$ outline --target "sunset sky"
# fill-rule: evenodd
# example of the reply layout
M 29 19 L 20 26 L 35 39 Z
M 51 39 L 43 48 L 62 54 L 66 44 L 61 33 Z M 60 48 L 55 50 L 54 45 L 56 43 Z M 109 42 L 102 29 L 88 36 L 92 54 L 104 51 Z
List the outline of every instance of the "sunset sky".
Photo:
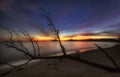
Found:
M 23 28 L 26 30 L 37 39 L 48 39 L 46 40 L 52 39 L 49 34 L 50 33 L 48 25 L 48 22 L 42 16 L 41 17 L 42 13 L 40 10 L 40 8 L 44 8 L 48 13 L 49 17 L 50 15 L 55 25 L 60 31 L 60 35 L 62 39 L 66 40 L 73 39 L 77 39 L 98 38 L 116 38 L 120 37 L 120 0 L 0 0 L 0 25 L 4 26 L 8 26 L 18 31 L 18 30 Z M 0 33 L 3 34 L 5 35 L 3 36 L 7 36 L 7 34 L 1 30 Z

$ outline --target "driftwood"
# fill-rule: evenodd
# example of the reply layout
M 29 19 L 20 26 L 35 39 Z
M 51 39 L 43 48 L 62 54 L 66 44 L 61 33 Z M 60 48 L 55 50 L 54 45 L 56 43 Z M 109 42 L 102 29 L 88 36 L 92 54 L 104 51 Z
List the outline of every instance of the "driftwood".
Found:
M 1 26 L 1 28 L 5 30 L 10 34 L 10 38 L 8 39 L 2 38 L 1 36 L 0 40 L 2 43 L 3 44 L 7 47 L 9 47 L 15 49 L 17 49 L 15 50 L 19 53 L 20 52 L 24 53 L 24 56 L 28 56 L 28 61 L 27 61 L 24 63 L 20 65 L 16 66 L 12 65 L 8 63 L 3 63 L 1 62 L 0 64 L 5 64 L 10 66 L 11 68 L 12 66 L 12 69 L 6 72 L 1 74 L 0 76 L 3 76 L 8 74 L 17 69 L 20 70 L 22 70 L 22 67 L 26 65 L 32 61 L 32 60 L 39 59 L 57 59 L 61 60 L 65 58 L 77 61 L 82 62 L 89 65 L 102 69 L 112 72 L 120 72 L 120 68 L 119 67 L 112 57 L 110 57 L 110 55 L 104 51 L 101 47 L 96 44 L 93 44 L 107 56 L 105 57 L 108 57 L 115 66 L 116 68 L 105 65 L 103 65 L 96 63 L 86 60 L 83 59 L 79 57 L 68 55 L 67 56 L 66 51 L 64 47 L 61 42 L 60 38 L 59 31 L 55 26 L 50 16 L 47 15 L 45 10 L 41 8 L 39 9 L 45 14 L 41 16 L 45 17 L 48 21 L 48 26 L 51 27 L 52 34 L 54 34 L 61 48 L 63 55 L 59 56 L 52 56 L 42 57 L 40 52 L 40 48 L 38 44 L 38 41 L 34 41 L 32 37 L 27 31 L 23 30 L 19 32 L 18 32 L 14 30 L 9 27 L 5 27 Z M 25 42 L 21 40 L 25 40 L 24 39 L 30 42 L 33 50 L 33 54 L 32 52 L 31 54 L 27 47 L 22 43 Z M 16 43 L 20 45 L 18 47 L 16 44 Z M 14 37 L 15 36 L 18 38 L 14 39 Z

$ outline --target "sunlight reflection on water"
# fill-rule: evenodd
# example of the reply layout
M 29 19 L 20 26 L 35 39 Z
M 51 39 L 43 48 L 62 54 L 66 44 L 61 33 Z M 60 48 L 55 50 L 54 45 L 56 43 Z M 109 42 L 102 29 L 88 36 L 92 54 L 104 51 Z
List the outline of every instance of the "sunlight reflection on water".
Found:
M 93 43 L 96 43 L 94 42 L 62 42 L 62 43 L 64 46 L 67 52 L 67 54 L 70 54 L 78 50 L 81 52 L 87 52 L 85 51 L 96 49 L 96 48 Z M 7 62 L 10 61 L 17 61 L 24 58 L 24 54 L 20 52 L 15 50 L 12 48 L 7 48 L 4 46 L 0 45 L 1 50 L 0 53 L 0 61 L 6 62 L 7 60 Z M 56 55 L 60 54 L 58 55 L 62 54 L 61 51 L 61 49 L 58 43 L 59 42 L 39 42 L 39 45 L 41 49 L 40 51 L 42 52 L 40 52 L 42 56 Z M 117 45 L 117 43 L 109 42 L 96 42 L 97 44 L 103 48 L 111 47 L 115 45 Z M 31 46 L 30 42 L 26 42 L 24 43 L 27 48 L 28 48 L 31 53 L 32 53 L 33 49 Z

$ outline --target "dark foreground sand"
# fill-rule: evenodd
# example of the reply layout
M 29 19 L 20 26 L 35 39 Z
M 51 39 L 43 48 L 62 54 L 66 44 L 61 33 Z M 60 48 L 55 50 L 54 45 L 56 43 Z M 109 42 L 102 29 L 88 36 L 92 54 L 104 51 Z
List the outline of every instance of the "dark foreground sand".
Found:
M 82 62 L 80 62 L 73 60 L 67 59 L 63 59 L 62 62 L 59 63 L 59 61 L 54 59 L 52 60 L 43 60 L 39 62 L 32 63 L 25 68 L 26 69 L 20 70 L 16 70 L 9 74 L 3 77 L 120 77 L 120 71 L 119 73 L 115 73 L 111 72 L 91 66 Z M 93 51 L 82 53 L 80 53 L 81 57 L 82 58 L 86 60 L 93 61 L 91 62 L 99 63 L 104 65 L 108 65 L 109 66 L 114 67 L 114 66 L 111 62 L 101 51 L 97 50 L 91 50 Z M 119 66 L 120 66 L 120 46 L 119 45 L 109 48 L 103 49 L 106 51 L 114 58 Z

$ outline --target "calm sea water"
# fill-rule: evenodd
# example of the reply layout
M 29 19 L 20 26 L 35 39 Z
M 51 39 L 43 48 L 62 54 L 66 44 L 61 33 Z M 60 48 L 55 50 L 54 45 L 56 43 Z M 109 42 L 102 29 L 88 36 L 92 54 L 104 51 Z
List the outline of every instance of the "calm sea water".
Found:
M 80 42 L 76 41 L 78 42 L 62 42 L 62 43 L 64 46 L 67 52 L 67 54 L 73 53 L 78 50 L 81 52 L 87 52 L 85 51 L 96 49 L 96 48 L 93 43 L 96 43 L 94 42 Z M 24 54 L 20 52 L 15 50 L 16 49 L 10 48 L 5 47 L 7 46 L 0 45 L 0 61 L 4 62 L 13 61 L 19 60 L 25 58 Z M 61 51 L 61 49 L 58 43 L 59 42 L 39 42 L 40 50 L 41 55 L 44 56 L 54 55 L 58 55 L 62 54 Z M 104 48 L 111 47 L 115 45 L 117 45 L 117 43 L 109 42 L 96 42 L 98 45 Z M 30 42 L 26 42 L 24 43 L 27 48 L 28 48 L 31 53 L 33 52 L 33 50 L 32 46 Z

